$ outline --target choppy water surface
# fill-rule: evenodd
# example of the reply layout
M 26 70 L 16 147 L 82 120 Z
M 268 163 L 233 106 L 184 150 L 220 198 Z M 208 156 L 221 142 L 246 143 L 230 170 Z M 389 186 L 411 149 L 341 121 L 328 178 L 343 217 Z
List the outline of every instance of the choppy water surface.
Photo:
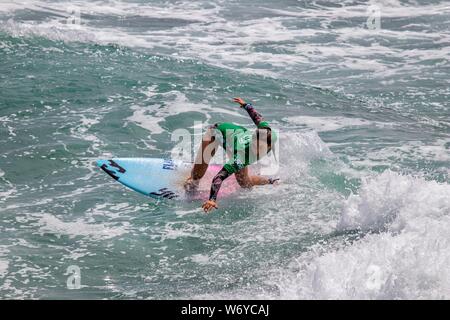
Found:
M 0 297 L 5 298 L 63 298 L 114 299 L 147 298 L 389 299 L 450 298 L 450 4 L 446 1 L 267 1 L 84 1 L 0 1 Z M 229 99 L 238 95 L 251 100 L 262 114 L 280 131 L 280 184 L 276 187 L 263 187 L 220 201 L 220 210 L 204 216 L 198 203 L 157 203 L 119 185 L 93 166 L 95 159 L 114 156 L 153 157 L 169 156 L 176 143 L 170 136 L 178 127 L 193 130 L 194 120 L 209 124 L 222 121 L 232 121 L 251 126 L 251 122 Z M 81 272 L 81 289 L 67 290 L 67 267 L 78 266 Z M 381 29 L 370 30 L 367 25 L 369 4 L 376 4 L 381 13 Z M 80 25 L 67 24 L 68 18 Z

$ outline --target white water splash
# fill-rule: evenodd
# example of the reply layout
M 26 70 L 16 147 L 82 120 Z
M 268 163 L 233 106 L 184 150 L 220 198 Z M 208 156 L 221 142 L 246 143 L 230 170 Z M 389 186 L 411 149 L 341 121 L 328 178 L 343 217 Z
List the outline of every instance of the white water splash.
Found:
M 346 202 L 341 218 L 338 224 L 338 229 L 384 229 L 388 231 L 367 235 L 360 240 L 337 249 L 327 250 L 326 247 L 296 258 L 301 271 L 293 276 L 289 276 L 277 284 L 280 288 L 281 298 L 346 299 L 450 299 L 450 254 L 448 250 L 450 243 L 450 186 L 389 172 L 385 172 L 379 176 L 364 182 L 359 194 L 351 196 Z

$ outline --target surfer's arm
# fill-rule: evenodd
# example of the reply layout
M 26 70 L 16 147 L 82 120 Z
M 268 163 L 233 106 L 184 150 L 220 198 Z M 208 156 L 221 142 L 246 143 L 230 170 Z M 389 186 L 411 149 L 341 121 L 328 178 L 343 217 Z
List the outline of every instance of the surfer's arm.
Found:
M 265 122 L 262 116 L 251 104 L 247 103 L 246 104 L 242 106 L 248 113 L 250 117 L 257 127 L 260 127 L 262 123 L 264 127 L 268 127 L 268 126 L 267 122 Z
M 234 102 L 239 103 L 241 107 L 245 109 L 248 113 L 250 117 L 258 128 L 266 128 L 270 129 L 270 128 L 269 124 L 265 121 L 264 120 L 262 116 L 251 104 L 247 103 L 241 98 L 233 98 Z
M 210 211 L 214 208 L 218 208 L 216 201 L 220 188 L 224 180 L 233 174 L 229 172 L 224 168 L 222 168 L 213 179 L 211 186 L 210 196 L 208 201 L 205 202 L 202 206 L 202 207 L 205 212 L 209 212 Z
M 250 175 L 249 172 L 248 167 L 245 167 L 245 168 L 237 172 L 236 172 L 235 176 L 238 183 L 242 188 L 249 188 L 253 186 L 272 184 L 279 180 L 278 178 L 274 179 L 275 178 L 268 178 L 263 176 L 257 175 Z
M 224 168 L 222 168 L 216 175 L 213 179 L 212 182 L 211 187 L 209 200 L 211 200 L 216 201 L 217 199 L 218 194 L 222 184 L 225 179 L 232 175 L 233 174 L 229 172 Z
M 257 176 L 249 176 L 249 181 L 250 179 L 252 186 L 261 185 L 273 184 L 279 180 L 279 178 L 269 178 L 261 176 L 255 175 Z

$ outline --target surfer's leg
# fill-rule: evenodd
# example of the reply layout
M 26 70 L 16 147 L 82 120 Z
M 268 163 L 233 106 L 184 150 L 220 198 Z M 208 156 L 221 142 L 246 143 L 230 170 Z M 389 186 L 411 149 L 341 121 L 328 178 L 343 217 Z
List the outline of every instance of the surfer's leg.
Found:
M 249 173 L 248 167 L 245 167 L 234 174 L 238 183 L 242 188 L 250 188 L 252 185 L 250 178 Z
M 257 175 L 250 175 L 249 172 L 249 167 L 245 167 L 234 174 L 238 183 L 242 188 L 249 188 L 253 186 L 271 184 L 280 179 L 273 179 Z
M 194 180 L 198 180 L 202 178 L 206 172 L 209 164 L 217 149 L 218 145 L 217 139 L 215 137 L 215 130 L 218 125 L 214 125 L 209 127 L 207 131 L 203 137 L 201 145 L 197 153 L 193 168 L 191 174 L 191 178 Z

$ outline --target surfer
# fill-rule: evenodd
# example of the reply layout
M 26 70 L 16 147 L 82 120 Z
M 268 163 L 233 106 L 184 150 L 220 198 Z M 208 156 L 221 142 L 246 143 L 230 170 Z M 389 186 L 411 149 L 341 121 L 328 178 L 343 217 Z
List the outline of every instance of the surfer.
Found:
M 223 181 L 234 174 L 239 185 L 244 188 L 249 188 L 258 185 L 274 184 L 278 179 L 274 179 L 256 175 L 250 175 L 248 168 L 250 164 L 254 163 L 269 153 L 273 148 L 273 144 L 276 140 L 276 134 L 272 130 L 268 122 L 264 121 L 261 115 L 251 104 L 247 103 L 241 98 L 234 98 L 233 101 L 240 104 L 240 107 L 246 110 L 258 129 L 253 132 L 244 127 L 231 123 L 226 122 L 222 123 L 217 123 L 209 127 L 203 137 L 201 146 L 197 154 L 195 163 L 190 176 L 185 183 L 185 187 L 186 191 L 191 193 L 196 191 L 199 185 L 200 180 L 204 175 L 207 170 L 210 160 L 214 155 L 220 143 L 230 159 L 217 174 L 212 181 L 209 199 L 201 206 L 206 213 L 217 207 L 217 197 Z

